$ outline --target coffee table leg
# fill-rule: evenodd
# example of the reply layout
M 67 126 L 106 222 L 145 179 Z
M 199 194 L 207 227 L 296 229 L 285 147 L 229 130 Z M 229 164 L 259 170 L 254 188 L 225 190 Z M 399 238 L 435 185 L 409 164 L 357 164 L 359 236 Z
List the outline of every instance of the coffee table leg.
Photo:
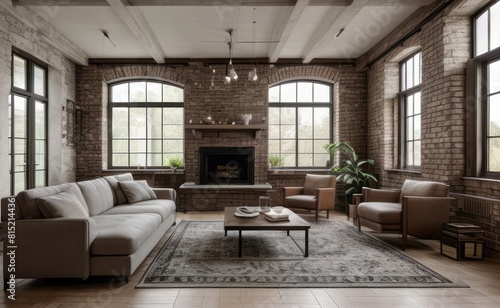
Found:
M 241 259 L 242 255 L 242 232 L 243 231 L 239 230 L 239 256 Z
M 308 229 L 306 229 L 305 232 L 305 251 L 304 256 L 307 257 L 308 257 L 308 245 L 309 247 L 308 243 L 309 245 L 308 240 Z

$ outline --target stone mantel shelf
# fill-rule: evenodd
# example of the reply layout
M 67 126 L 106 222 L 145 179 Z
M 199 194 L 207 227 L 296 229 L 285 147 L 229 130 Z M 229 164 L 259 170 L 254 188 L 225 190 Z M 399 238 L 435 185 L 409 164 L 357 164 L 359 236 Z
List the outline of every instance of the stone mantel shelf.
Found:
M 271 190 L 273 186 L 268 183 L 262 184 L 245 185 L 243 184 L 208 184 L 204 185 L 196 184 L 193 182 L 186 182 L 180 186 L 180 189 L 193 190 L 267 190 Z
M 259 139 L 261 135 L 262 130 L 267 129 L 267 124 L 262 124 L 240 125 L 218 125 L 185 125 L 185 129 L 190 129 L 193 135 L 196 136 L 196 131 L 198 130 L 202 132 L 207 131 L 217 132 L 232 131 L 250 131 L 255 133 L 255 139 Z

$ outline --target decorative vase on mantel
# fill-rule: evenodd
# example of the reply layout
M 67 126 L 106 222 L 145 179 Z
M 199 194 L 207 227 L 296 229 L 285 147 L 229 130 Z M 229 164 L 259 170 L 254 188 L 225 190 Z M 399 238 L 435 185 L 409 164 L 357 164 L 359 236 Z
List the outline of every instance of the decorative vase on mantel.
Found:
M 250 121 L 252 118 L 252 114 L 241 114 L 241 118 L 243 121 L 244 125 L 249 125 Z

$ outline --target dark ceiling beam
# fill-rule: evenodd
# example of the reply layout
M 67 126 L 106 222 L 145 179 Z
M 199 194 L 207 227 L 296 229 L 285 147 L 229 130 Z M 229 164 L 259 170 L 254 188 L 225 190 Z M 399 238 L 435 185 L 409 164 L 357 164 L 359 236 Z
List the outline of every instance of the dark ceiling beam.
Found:
M 206 65 L 223 65 L 228 64 L 230 58 L 166 58 L 163 64 L 158 64 L 154 59 L 148 58 L 91 58 L 88 60 L 88 64 L 109 65 L 172 65 L 176 66 L 199 62 L 203 63 Z M 278 61 L 271 64 L 290 65 L 325 65 L 348 64 L 352 65 L 356 64 L 356 59 L 346 58 L 348 59 L 340 58 L 318 58 L 313 60 L 307 64 L 302 63 L 302 58 L 280 58 Z M 235 66 L 241 65 L 270 64 L 268 58 L 233 58 L 232 61 Z
M 221 0 L 217 1 L 211 0 L 129 0 L 131 6 L 137 6 L 296 6 L 296 0 L 240 0 L 236 1 L 226 0 Z M 106 0 L 12 0 L 12 5 L 27 6 L 108 6 Z M 371 0 L 369 6 L 416 6 L 418 1 L 418 6 L 424 6 L 429 5 L 436 0 L 400 0 L 396 1 L 392 0 Z M 311 0 L 308 6 L 348 6 L 352 4 L 353 0 Z

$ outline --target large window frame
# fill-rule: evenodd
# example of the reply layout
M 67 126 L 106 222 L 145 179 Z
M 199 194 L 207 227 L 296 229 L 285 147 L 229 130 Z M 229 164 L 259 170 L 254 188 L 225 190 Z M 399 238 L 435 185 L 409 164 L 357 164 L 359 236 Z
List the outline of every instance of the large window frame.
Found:
M 268 157 L 280 157 L 280 165 L 271 168 L 281 167 L 289 169 L 324 169 L 328 167 L 330 155 L 323 146 L 332 142 L 333 138 L 333 84 L 321 81 L 308 79 L 296 79 L 275 84 L 269 87 L 269 134 L 268 138 L 269 146 Z M 328 129 L 327 136 L 322 133 L 320 127 L 316 128 L 316 120 L 321 118 L 319 112 L 324 110 L 328 113 Z M 311 137 L 306 136 L 310 133 L 304 131 L 309 121 L 305 120 L 308 116 L 307 111 L 310 107 Z M 294 119 L 294 123 L 283 123 L 284 112 L 288 112 Z M 283 94 L 285 89 L 294 90 L 295 100 L 289 94 L 285 100 Z M 311 84 L 311 93 L 299 89 L 299 85 L 303 85 L 302 89 L 308 86 L 304 84 Z M 286 142 L 293 150 L 287 149 Z M 307 160 L 311 164 L 304 164 Z M 278 97 L 274 94 L 277 90 Z M 318 98 L 316 100 L 315 91 Z M 311 95 L 311 99 L 306 98 Z M 300 122 L 302 118 L 304 122 Z
M 474 58 L 470 59 L 467 64 L 466 103 L 466 140 L 468 140 L 466 148 L 466 175 L 470 176 L 496 179 L 500 178 L 500 112 L 491 112 L 500 108 L 500 75 L 498 69 L 493 72 L 489 69 L 491 65 L 500 66 L 500 41 L 498 37 L 500 30 L 498 26 L 500 21 L 500 1 L 496 1 L 479 11 L 472 17 Z
M 401 169 L 416 170 L 420 170 L 421 166 L 421 142 L 422 138 L 421 125 L 421 106 L 422 76 L 422 53 L 419 51 L 414 53 L 400 63 L 400 87 L 399 100 L 400 104 L 399 111 L 400 126 L 399 133 L 400 147 L 399 164 Z
M 173 158 L 179 158 L 184 161 L 185 146 L 184 127 L 184 88 L 179 85 L 156 79 L 129 79 L 108 84 L 108 169 L 167 169 L 171 168 L 169 160 Z M 132 99 L 131 87 L 145 83 L 144 100 Z M 138 136 L 137 130 L 131 129 L 131 120 L 135 113 L 137 120 L 145 120 L 143 136 Z M 127 86 L 127 91 L 126 99 L 113 97 L 113 87 Z M 120 121 L 127 125 L 126 132 L 119 133 L 114 131 L 114 121 Z M 165 92 L 166 88 L 183 91 L 176 94 L 172 101 Z M 167 120 L 170 110 L 176 115 L 174 122 Z M 152 133 L 151 126 L 160 124 L 161 129 L 156 128 L 156 133 Z M 171 144 L 176 144 L 177 151 L 169 151 Z M 151 92 L 148 90 L 159 86 L 160 92 Z M 142 112 L 145 119 L 139 118 Z M 125 161 L 126 156 L 126 164 L 116 162 Z M 156 98 L 148 99 L 154 94 Z M 151 124 L 154 120 L 157 124 Z
M 48 182 L 48 101 L 48 65 L 32 56 L 18 49 L 13 49 L 12 58 L 11 91 L 9 97 L 9 146 L 11 195 L 26 189 L 47 186 Z M 19 71 L 19 63 L 23 63 L 23 72 Z

